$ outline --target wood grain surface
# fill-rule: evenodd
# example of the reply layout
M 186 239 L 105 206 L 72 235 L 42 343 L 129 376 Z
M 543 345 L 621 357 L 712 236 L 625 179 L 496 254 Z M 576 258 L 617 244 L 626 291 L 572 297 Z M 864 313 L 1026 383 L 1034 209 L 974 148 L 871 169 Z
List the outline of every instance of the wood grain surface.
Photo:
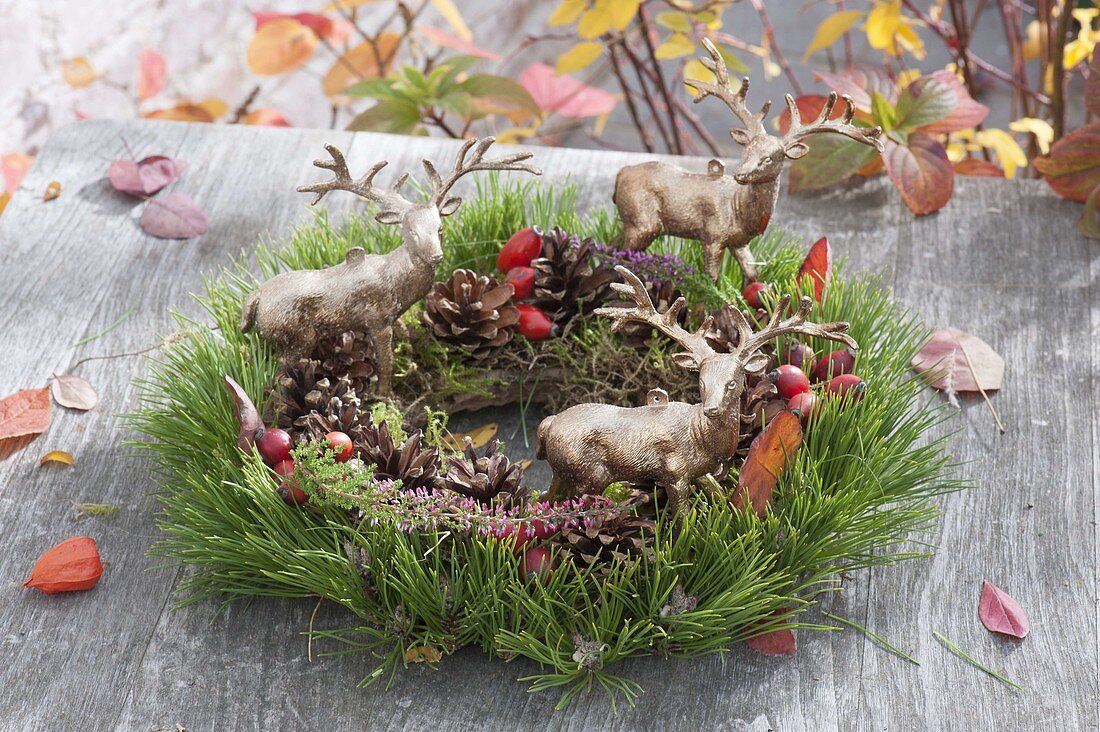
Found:
M 170 610 L 181 569 L 159 566 L 145 554 L 157 537 L 155 486 L 148 464 L 131 457 L 119 413 L 134 408 L 132 379 L 145 371 L 141 357 L 88 361 L 78 371 L 100 389 L 101 404 L 85 415 L 57 409 L 49 431 L 0 464 L 0 730 L 89 730 L 399 729 L 408 730 L 912 730 L 916 729 L 1081 730 L 1098 726 L 1097 502 L 1100 458 L 1096 425 L 1100 391 L 1100 302 L 1097 246 L 1075 233 L 1078 206 L 1058 199 L 1042 183 L 960 179 L 952 203 L 938 215 L 914 219 L 885 181 L 781 200 L 773 223 L 810 238 L 825 234 L 856 269 L 883 272 L 900 299 L 935 326 L 952 325 L 983 337 L 1008 363 L 1005 388 L 993 399 L 1009 431 L 999 436 L 981 399 L 967 401 L 947 425 L 952 453 L 974 489 L 944 498 L 939 532 L 922 538 L 940 547 L 933 558 L 852 574 L 823 608 L 863 624 L 921 660 L 916 667 L 884 651 L 856 631 L 800 633 L 796 658 L 766 658 L 736 647 L 723 659 L 666 662 L 643 657 L 619 667 L 646 688 L 636 707 L 613 714 L 603 694 L 582 695 L 566 712 L 554 713 L 555 695 L 530 695 L 515 679 L 533 670 L 532 664 L 491 662 L 470 649 L 446 659 L 438 670 L 417 666 L 397 675 L 391 687 L 355 688 L 369 662 L 354 655 L 307 659 L 305 638 L 312 602 L 268 600 L 235 604 L 215 618 L 215 602 Z M 0 221 L 0 395 L 40 385 L 84 356 L 140 351 L 171 329 L 170 309 L 198 314 L 188 295 L 228 258 L 267 236 L 277 239 L 311 216 L 295 186 L 318 179 L 310 164 L 328 141 L 348 148 L 353 171 L 385 157 L 397 171 L 454 149 L 453 141 L 331 132 L 149 122 L 95 121 L 71 125 L 51 138 Z M 190 168 L 171 189 L 188 192 L 210 215 L 209 233 L 183 242 L 152 239 L 137 227 L 134 201 L 112 191 L 104 178 L 108 161 L 125 155 L 124 140 L 138 154 L 178 155 Z M 93 592 L 53 596 L 18 589 L 37 556 L 53 543 L 73 534 L 94 535 L 110 567 Z M 539 148 L 536 158 L 548 178 L 579 183 L 582 205 L 607 205 L 615 170 L 646 155 Z M 1029 612 L 1033 631 L 1023 642 L 996 637 L 981 627 L 975 611 L 983 578 L 1011 592 Z M 1025 687 L 1016 693 L 952 655 L 931 634 L 936 630 Z M 75 519 L 71 501 L 117 503 L 123 509 L 112 517 Z M 503 409 L 464 417 L 468 425 L 499 418 L 505 438 L 513 435 L 517 412 Z M 39 456 L 54 448 L 72 451 L 76 466 L 37 468 Z M 320 608 L 318 627 L 343 627 L 355 619 L 331 604 Z M 43 203 L 41 194 L 51 179 L 62 183 L 61 198 Z M 350 196 L 331 196 L 333 214 L 356 204 Z M 85 346 L 72 345 L 121 319 L 121 324 Z M 521 431 L 514 433 L 509 454 L 525 454 Z

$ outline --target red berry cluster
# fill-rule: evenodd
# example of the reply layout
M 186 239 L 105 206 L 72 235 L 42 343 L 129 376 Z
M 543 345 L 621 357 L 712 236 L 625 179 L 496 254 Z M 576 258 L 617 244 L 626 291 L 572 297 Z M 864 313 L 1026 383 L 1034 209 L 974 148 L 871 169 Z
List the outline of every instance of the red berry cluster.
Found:
M 813 415 L 819 398 L 812 389 L 811 378 L 826 393 L 855 400 L 862 398 L 867 385 L 853 373 L 856 353 L 851 348 L 832 351 L 820 360 L 807 344 L 791 340 L 780 356 L 780 365 L 769 376 L 774 381 L 779 396 L 787 401 L 788 409 L 806 419 Z
M 265 429 L 256 442 L 257 449 L 267 465 L 271 466 L 277 478 L 279 494 L 288 505 L 302 505 L 308 501 L 308 495 L 301 489 L 300 484 L 295 475 L 295 462 L 291 455 L 293 444 L 290 434 L 282 429 L 275 427 Z M 343 432 L 333 431 L 326 435 L 328 447 L 334 451 L 337 462 L 346 462 L 352 458 L 354 451 L 353 443 L 349 436 Z
M 556 335 L 556 324 L 539 308 L 533 305 L 518 302 L 531 296 L 534 290 L 536 273 L 530 263 L 541 255 L 542 237 L 538 229 L 527 227 L 513 234 L 503 246 L 498 257 L 497 265 L 499 270 L 505 273 L 505 282 L 512 285 L 513 297 L 520 312 L 520 319 L 516 329 L 518 333 L 531 340 L 543 340 Z

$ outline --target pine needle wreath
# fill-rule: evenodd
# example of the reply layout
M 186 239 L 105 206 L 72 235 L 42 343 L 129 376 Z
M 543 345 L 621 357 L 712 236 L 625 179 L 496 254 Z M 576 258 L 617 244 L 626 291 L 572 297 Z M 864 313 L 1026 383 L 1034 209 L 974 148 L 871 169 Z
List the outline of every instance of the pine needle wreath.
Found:
M 935 402 L 925 399 L 908 363 L 928 331 L 895 303 L 876 277 L 845 278 L 838 267 L 817 320 L 847 320 L 862 349 L 858 369 L 869 386 L 863 401 L 842 408 L 826 400 L 764 518 L 701 494 L 673 532 L 657 519 L 643 561 L 616 561 L 596 568 L 566 560 L 537 581 L 523 581 L 507 508 L 471 499 L 465 532 L 443 522 L 431 526 L 395 517 L 438 516 L 429 494 L 394 493 L 368 470 L 349 480 L 346 467 L 323 455 L 296 453 L 308 469 L 311 503 L 305 509 L 284 505 L 260 457 L 236 449 L 237 424 L 222 378 L 229 373 L 257 400 L 270 390 L 281 370 L 276 355 L 255 337 L 238 331 L 240 304 L 260 273 L 265 277 L 287 269 L 326 266 L 341 261 L 348 246 L 365 244 L 383 252 L 399 244 L 393 229 L 377 225 L 365 211 L 336 228 L 322 213 L 282 246 L 260 245 L 251 264 L 241 260 L 210 281 L 198 299 L 210 319 L 205 324 L 179 316 L 180 333 L 162 350 L 139 385 L 143 407 L 129 418 L 159 475 L 162 538 L 152 552 L 193 568 L 184 581 L 182 604 L 213 597 L 228 601 L 256 596 L 325 597 L 349 610 L 349 628 L 314 633 L 378 657 L 370 681 L 419 658 L 434 661 L 467 644 L 499 657 L 527 657 L 542 669 L 526 679 L 532 690 L 558 689 L 564 704 L 578 692 L 596 686 L 631 700 L 641 688 L 615 673 L 615 661 L 636 655 L 695 657 L 720 652 L 742 639 L 786 627 L 824 591 L 836 589 L 840 570 L 887 565 L 928 553 L 913 537 L 936 528 L 935 495 L 963 487 L 951 477 L 943 440 L 927 433 L 945 417 Z M 491 363 L 471 362 L 425 336 L 416 308 L 406 315 L 410 341 L 397 346 L 396 392 L 432 397 L 405 416 L 377 404 L 375 422 L 385 418 L 393 430 L 424 428 L 426 445 L 443 449 L 440 408 L 454 408 L 470 397 L 521 401 L 540 375 L 526 366 L 538 355 L 539 369 L 573 374 L 549 409 L 585 400 L 637 403 L 654 384 L 688 400 L 695 383 L 676 369 L 657 338 L 642 349 L 624 342 L 597 318 L 577 318 L 566 338 L 537 343 L 518 340 Z M 577 216 L 574 189 L 527 184 L 504 187 L 491 177 L 444 227 L 445 274 L 461 267 L 491 273 L 499 247 L 511 233 L 528 225 L 557 226 L 601 243 L 613 240 L 618 223 L 607 209 Z M 784 292 L 798 292 L 794 280 L 804 244 L 772 231 L 754 243 L 763 278 Z M 740 274 L 730 261 L 718 284 L 691 273 L 679 285 L 691 303 L 710 309 L 739 300 Z M 702 268 L 697 245 L 663 238 L 650 251 L 678 256 L 698 273 Z M 636 382 L 616 369 L 641 362 L 645 369 Z M 578 519 L 603 505 L 595 501 L 576 508 Z

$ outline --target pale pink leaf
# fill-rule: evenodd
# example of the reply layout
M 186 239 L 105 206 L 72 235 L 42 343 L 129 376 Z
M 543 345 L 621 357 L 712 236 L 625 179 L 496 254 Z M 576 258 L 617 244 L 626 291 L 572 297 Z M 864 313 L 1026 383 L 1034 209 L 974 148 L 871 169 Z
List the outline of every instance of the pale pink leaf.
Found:
M 60 406 L 80 411 L 86 411 L 95 407 L 98 402 L 98 395 L 91 383 L 81 377 L 71 374 L 54 374 L 54 378 L 51 384 L 51 394 L 55 402 Z
M 946 70 L 940 70 L 930 75 L 931 81 L 924 82 L 940 84 L 953 91 L 956 101 L 954 108 L 948 114 L 937 121 L 922 127 L 922 131 L 932 133 L 951 133 L 974 127 L 983 121 L 989 113 L 989 108 L 973 99 L 969 94 L 966 88 L 954 73 Z M 915 85 L 930 77 L 923 77 L 914 82 Z
M 224 381 L 226 386 L 234 397 L 235 412 L 239 425 L 239 430 L 237 443 L 239 448 L 247 452 L 251 451 L 256 439 L 263 435 L 265 427 L 262 419 L 252 400 L 242 386 L 236 380 L 225 374 Z
M 795 655 L 797 647 L 794 632 L 788 629 L 781 629 L 746 639 L 745 644 L 764 656 Z
M 1000 389 L 1003 383 L 1005 364 L 1003 358 L 984 341 L 976 336 L 954 328 L 946 328 L 937 331 L 912 359 L 911 365 L 914 370 L 922 374 L 934 389 L 962 392 L 994 391 Z
M 983 587 L 978 609 L 979 616 L 984 626 L 990 631 L 1020 638 L 1026 637 L 1030 629 L 1028 618 L 1024 610 L 1014 598 L 988 581 L 983 581 Z
M 544 64 L 536 63 L 526 68 L 519 77 L 519 83 L 524 87 L 544 113 L 553 113 L 564 117 L 577 118 L 603 115 L 611 111 L 616 103 L 615 97 L 606 91 L 588 86 L 567 75 L 558 75 L 554 68 Z
M 151 49 L 143 49 L 139 55 L 139 74 L 137 90 L 138 99 L 144 101 L 154 97 L 162 91 L 166 82 L 166 62 L 160 53 Z
M 159 238 L 174 239 L 185 239 L 198 236 L 206 232 L 208 227 L 208 219 L 206 213 L 185 193 L 176 191 L 149 201 L 141 215 L 139 223 L 142 229 L 148 233 Z
M 0 170 L 3 178 L 5 190 L 12 193 L 16 190 L 33 162 L 33 158 L 23 153 L 9 153 L 0 158 Z
M 876 92 L 892 104 L 897 103 L 898 95 L 896 85 L 883 70 L 867 67 L 857 67 L 836 73 L 824 71 L 814 72 L 815 79 L 825 84 L 832 91 L 852 97 L 855 108 L 869 114 L 872 106 L 872 93 Z
M 416 30 L 423 36 L 437 45 L 459 51 L 464 54 L 493 61 L 498 61 L 502 58 L 499 54 L 481 47 L 454 34 L 431 26 L 417 25 Z
M 115 189 L 133 196 L 143 197 L 153 195 L 178 178 L 186 168 L 185 163 L 163 156 L 150 156 L 136 162 L 124 160 L 113 161 L 108 168 L 108 180 Z

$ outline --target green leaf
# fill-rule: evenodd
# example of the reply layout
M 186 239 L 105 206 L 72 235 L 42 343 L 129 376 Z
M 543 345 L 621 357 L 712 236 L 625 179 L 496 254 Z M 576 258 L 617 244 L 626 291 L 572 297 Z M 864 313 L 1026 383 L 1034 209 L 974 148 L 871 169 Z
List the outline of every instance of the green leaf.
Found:
M 884 132 L 888 132 L 894 129 L 897 124 L 898 113 L 886 98 L 876 91 L 873 90 L 871 104 L 873 117 L 876 124 L 882 127 Z
M 1100 185 L 1091 192 L 1086 200 L 1082 213 L 1077 225 L 1078 231 L 1084 236 L 1091 239 L 1100 239 L 1100 213 L 1097 208 L 1098 200 L 1100 196 Z
M 368 131 L 385 132 L 397 134 L 412 134 L 420 124 L 421 120 L 420 110 L 417 105 L 406 101 L 391 100 L 379 103 L 354 118 L 347 129 L 355 131 Z
M 943 146 L 936 138 L 921 132 L 914 132 L 908 136 L 908 145 L 899 145 L 891 139 L 886 139 L 883 159 L 887 173 L 909 208 L 917 215 L 925 215 L 940 210 L 950 199 L 953 192 L 954 170 Z
M 810 152 L 791 164 L 790 181 L 790 191 L 822 189 L 845 180 L 853 175 L 877 155 L 877 151 L 873 148 L 840 135 L 816 135 L 814 140 L 810 143 Z
M 498 108 L 499 112 L 506 114 L 515 121 L 519 118 L 528 118 L 537 116 L 540 111 L 535 101 L 523 86 L 512 80 L 499 76 L 487 74 L 477 74 L 471 76 L 459 84 L 458 88 L 467 93 L 474 99 L 492 103 L 490 106 Z
M 919 78 L 900 93 L 896 108 L 896 128 L 913 129 L 937 122 L 948 116 L 956 107 L 960 101 L 952 84 L 932 76 Z
M 730 72 L 736 73 L 747 74 L 750 70 L 748 66 L 744 63 L 726 47 L 722 45 L 717 45 L 720 54 L 725 62 Z
M 356 97 L 380 99 L 395 98 L 397 95 L 393 81 L 389 79 L 372 79 L 359 82 L 345 90 L 343 94 Z

